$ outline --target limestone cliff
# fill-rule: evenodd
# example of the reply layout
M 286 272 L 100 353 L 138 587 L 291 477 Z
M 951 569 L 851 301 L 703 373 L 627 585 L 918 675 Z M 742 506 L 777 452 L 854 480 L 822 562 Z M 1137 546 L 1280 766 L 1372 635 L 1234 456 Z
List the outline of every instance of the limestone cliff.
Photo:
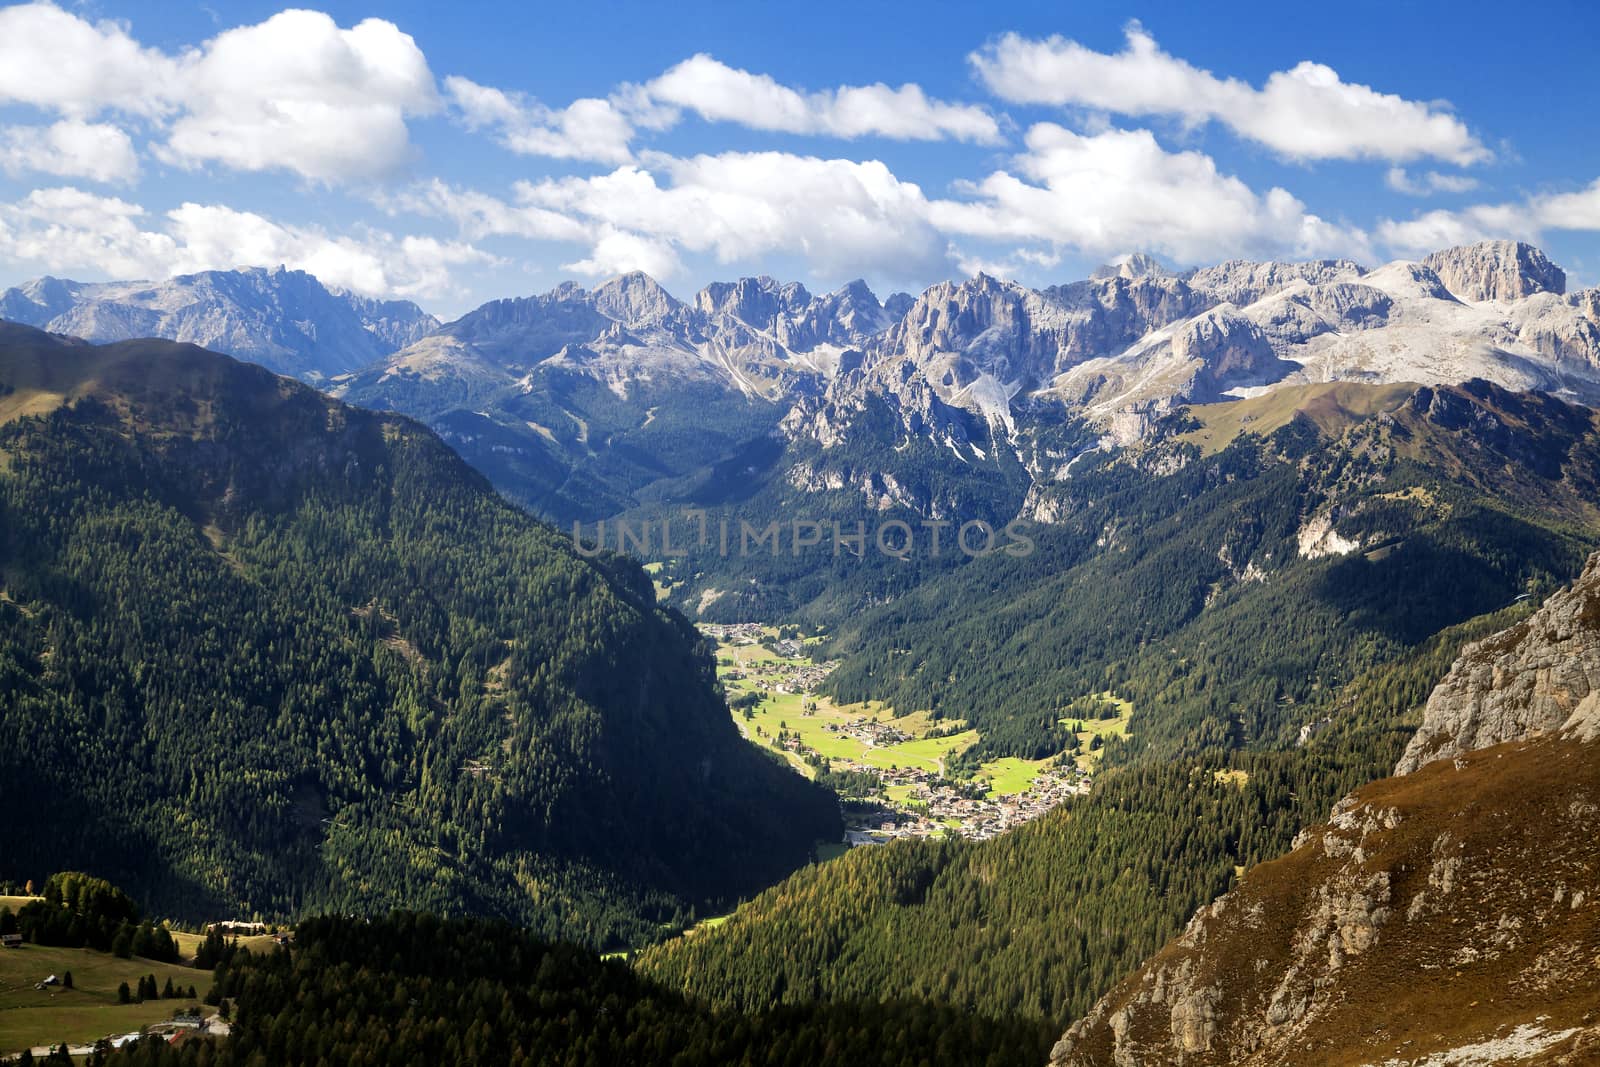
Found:
M 1594 556 L 1578 582 L 1551 597 L 1534 615 L 1512 628 L 1466 647 L 1446 678 L 1433 691 L 1425 709 L 1424 720 L 1396 768 L 1396 774 L 1409 774 L 1431 760 L 1445 759 L 1507 741 L 1524 739 L 1560 731 L 1592 741 L 1600 732 L 1600 556 Z
M 1600 732 L 1600 559 L 1597 554 L 1580 579 L 1520 624 L 1466 649 L 1429 701 L 1425 721 L 1395 777 L 1371 784 L 1338 803 L 1328 824 L 1303 831 L 1290 854 L 1249 870 L 1236 889 L 1196 913 L 1185 932 L 1075 1023 L 1052 1052 L 1053 1067 L 1155 1067 L 1159 1065 L 1382 1065 L 1592 1064 L 1600 1061 L 1600 756 L 1594 743 Z

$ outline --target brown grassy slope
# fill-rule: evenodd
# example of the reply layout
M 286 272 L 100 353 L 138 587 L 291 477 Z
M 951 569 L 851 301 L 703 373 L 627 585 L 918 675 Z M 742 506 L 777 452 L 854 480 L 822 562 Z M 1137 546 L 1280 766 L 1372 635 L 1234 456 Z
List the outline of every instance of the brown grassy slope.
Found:
M 1600 1033 L 1600 747 L 1547 737 L 1497 746 L 1364 787 L 1337 809 L 1331 823 L 1305 832 L 1291 854 L 1250 870 L 1237 890 L 1199 912 L 1183 935 L 1110 993 L 1058 1046 L 1051 1062 L 1062 1065 L 1227 1065 L 1428 1063 L 1432 1053 L 1476 1047 L 1474 1054 L 1450 1063 L 1594 1063 Z

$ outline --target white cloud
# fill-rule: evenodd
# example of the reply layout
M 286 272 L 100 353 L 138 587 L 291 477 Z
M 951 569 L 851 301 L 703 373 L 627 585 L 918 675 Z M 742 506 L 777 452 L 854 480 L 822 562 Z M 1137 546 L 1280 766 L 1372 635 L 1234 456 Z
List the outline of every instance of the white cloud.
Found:
M 78 177 L 100 182 L 129 182 L 139 175 L 139 163 L 131 138 L 121 129 L 110 124 L 85 122 L 80 119 L 63 119 L 49 126 L 18 126 L 0 129 L 0 170 L 9 173 L 36 172 L 65 177 Z
M 1109 130 L 1089 137 L 1046 122 L 1027 131 L 1027 152 L 978 183 L 959 183 L 952 198 L 929 200 L 918 185 L 899 179 L 882 162 L 819 158 L 776 152 L 710 154 L 681 158 L 656 153 L 605 174 L 517 182 L 510 201 L 438 182 L 421 185 L 384 204 L 391 211 L 412 211 L 452 220 L 467 240 L 502 235 L 580 244 L 585 250 L 563 269 L 598 276 L 632 268 L 671 277 L 689 254 L 760 269 L 770 257 L 794 258 L 821 276 L 871 275 L 911 281 L 941 275 L 952 266 L 1002 268 L 1006 274 L 1054 267 L 1065 248 L 1104 257 L 1134 248 L 1154 250 L 1181 262 L 1201 262 L 1239 255 L 1370 255 L 1365 233 L 1321 219 L 1281 187 L 1258 193 L 1200 152 L 1167 153 L 1149 132 Z
M 682 264 L 674 248 L 668 241 L 620 230 L 610 226 L 602 226 L 588 255 L 576 261 L 562 265 L 562 269 L 593 277 L 607 277 L 639 270 L 658 279 L 671 278 L 682 272 Z
M 1223 79 L 1164 52 L 1136 22 L 1126 30 L 1127 46 L 1118 54 L 1100 53 L 1059 35 L 1037 41 L 1010 32 L 968 57 L 982 81 L 997 95 L 1011 102 L 1078 106 L 1131 116 L 1172 116 L 1192 125 L 1214 120 L 1288 158 L 1300 160 L 1374 158 L 1400 161 L 1433 156 L 1462 166 L 1487 159 L 1490 153 L 1461 121 L 1439 107 L 1342 81 L 1334 69 L 1306 60 L 1289 70 L 1272 73 L 1260 90 L 1238 79 Z
M 1600 231 L 1600 179 L 1578 192 L 1537 194 L 1520 201 L 1472 205 L 1459 210 L 1434 210 L 1406 220 L 1384 219 L 1375 230 L 1379 241 L 1398 254 L 1420 255 L 1443 248 L 1490 239 L 1514 239 L 1538 241 L 1543 233 L 1553 230 Z
M 522 154 L 614 164 L 633 162 L 632 143 L 638 129 L 664 130 L 678 123 L 686 109 L 709 121 L 736 123 L 752 129 L 853 139 L 871 135 L 901 140 L 958 140 L 989 144 L 999 141 L 999 125 L 983 108 L 930 100 L 919 86 L 910 83 L 896 89 L 880 83 L 804 94 L 767 76 L 733 68 L 703 53 L 681 62 L 647 83 L 620 85 L 609 99 L 583 98 L 557 110 L 525 96 L 486 86 L 456 75 L 445 79 L 445 87 L 457 116 L 471 129 L 491 129 L 502 146 Z
M 531 204 L 515 204 L 475 190 L 461 189 L 435 179 L 418 185 L 398 195 L 377 197 L 378 206 L 391 214 L 409 212 L 452 221 L 465 239 L 476 240 L 491 236 L 512 236 L 530 239 L 581 242 L 590 240 L 597 231 L 593 225 L 564 214 Z
M 94 271 L 113 278 L 161 277 L 203 270 L 281 264 L 311 272 L 325 282 L 375 296 L 425 296 L 451 292 L 451 267 L 493 262 L 493 258 L 465 243 L 363 230 L 358 236 L 331 235 L 318 228 L 283 225 L 255 213 L 220 206 L 186 203 L 155 220 L 140 206 L 118 198 L 104 197 L 69 187 L 35 190 L 17 202 L 0 203 L 0 256 L 55 272 Z
M 732 122 L 754 129 L 801 134 L 818 134 L 850 139 L 872 135 L 901 140 L 955 140 L 994 144 L 1001 138 L 995 119 L 980 107 L 932 100 L 915 83 L 892 88 L 882 83 L 805 93 L 781 84 L 769 76 L 731 67 L 706 54 L 697 54 L 673 67 L 643 87 L 645 97 L 657 103 L 690 110 L 707 120 Z
M 1166 153 L 1148 131 L 1109 130 L 1092 136 L 1080 135 L 1055 124 L 1041 123 L 1026 133 L 1027 152 L 1015 160 L 1020 176 L 1004 170 L 960 187 L 968 199 L 934 201 L 929 219 L 944 232 L 993 240 L 1042 241 L 1102 256 L 1135 248 L 1156 250 L 1186 263 L 1238 255 L 1269 254 L 1321 255 L 1364 251 L 1364 234 L 1327 223 L 1281 187 L 1259 195 L 1238 178 L 1220 173 L 1211 157 L 1195 151 Z
M 1437 193 L 1460 193 L 1469 191 L 1478 187 L 1478 180 L 1466 175 L 1445 174 L 1431 170 L 1415 176 L 1402 167 L 1396 166 L 1386 171 L 1385 182 L 1388 187 L 1398 192 L 1415 196 L 1427 196 Z
M 104 197 L 69 187 L 36 189 L 18 201 L 0 204 L 0 257 L 31 264 L 52 272 L 64 272 L 87 267 L 113 277 L 146 277 L 160 272 L 176 253 L 176 242 L 168 235 L 141 228 L 146 212 L 140 206 L 118 198 Z
M 609 100 L 591 98 L 579 99 L 563 109 L 553 110 L 525 97 L 478 84 L 464 77 L 452 76 L 445 79 L 446 90 L 458 114 L 470 129 L 490 128 L 496 131 L 501 145 L 520 154 L 617 164 L 630 161 L 633 125 Z
M 878 273 L 897 278 L 912 277 L 945 264 L 943 241 L 926 219 L 927 202 L 918 186 L 898 180 L 882 162 L 827 159 L 772 152 L 649 158 L 647 167 L 625 166 L 605 175 L 586 178 L 570 177 L 518 185 L 520 202 L 694 252 L 709 253 L 722 263 L 750 262 L 774 254 L 801 257 L 820 273 Z
M 27 3 L 0 9 L 0 103 L 23 103 L 77 117 L 87 117 L 109 109 L 148 116 L 168 111 L 177 94 L 179 63 L 174 59 L 138 43 L 123 24 L 107 20 L 93 23 L 48 3 Z
M 82 119 L 110 109 L 149 117 L 166 136 L 156 152 L 165 160 L 188 168 L 213 162 L 244 171 L 285 170 L 322 182 L 366 179 L 391 172 L 411 159 L 407 118 L 431 113 L 440 107 L 433 76 L 416 42 L 390 22 L 372 18 L 342 30 L 329 15 L 310 10 L 287 9 L 258 24 L 229 29 L 198 47 L 173 56 L 140 45 L 122 23 L 90 22 L 46 2 L 0 9 L 0 101 L 28 104 Z
M 407 117 L 432 113 L 440 106 L 431 72 L 416 42 L 390 22 L 372 18 L 343 30 L 325 13 L 288 9 L 259 24 L 224 31 L 183 63 L 183 112 L 173 125 L 163 153 L 184 166 L 215 162 L 244 171 L 286 169 L 318 182 L 368 178 L 391 172 L 411 158 Z

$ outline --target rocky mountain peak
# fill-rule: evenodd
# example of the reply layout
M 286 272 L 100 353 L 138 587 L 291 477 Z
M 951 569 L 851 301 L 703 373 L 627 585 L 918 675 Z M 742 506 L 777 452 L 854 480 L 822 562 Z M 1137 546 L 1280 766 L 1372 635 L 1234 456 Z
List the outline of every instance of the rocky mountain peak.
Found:
M 1118 278 L 1130 279 L 1148 276 L 1166 276 L 1174 273 L 1161 264 L 1155 257 L 1147 253 L 1135 252 L 1119 257 L 1095 269 L 1090 276 L 1091 280 Z
M 910 293 L 900 291 L 891 294 L 883 303 L 884 311 L 894 319 L 900 318 L 914 305 L 916 298 Z
M 376 300 L 322 284 L 313 274 L 281 267 L 207 271 L 161 280 L 87 283 L 44 277 L 0 294 L 0 317 L 59 333 L 101 342 L 157 337 L 192 343 L 261 364 L 276 371 L 319 381 L 373 362 L 437 329 L 438 321 L 411 302 Z
M 708 316 L 727 315 L 757 329 L 770 330 L 780 314 L 787 310 L 782 286 L 774 279 L 765 275 L 740 278 L 732 282 L 713 282 L 696 295 L 695 308 Z M 800 291 L 809 303 L 809 294 L 800 286 Z
M 1566 285 L 1565 272 L 1550 261 L 1543 251 L 1523 242 L 1499 240 L 1455 247 L 1430 254 L 1421 262 L 1437 273 L 1449 291 L 1463 301 L 1472 302 L 1489 301 L 1512 302 L 1543 291 L 1563 295 Z
M 633 271 L 608 280 L 593 291 L 594 306 L 604 315 L 631 327 L 660 321 L 682 306 L 680 301 L 671 296 L 656 280 L 641 271 Z

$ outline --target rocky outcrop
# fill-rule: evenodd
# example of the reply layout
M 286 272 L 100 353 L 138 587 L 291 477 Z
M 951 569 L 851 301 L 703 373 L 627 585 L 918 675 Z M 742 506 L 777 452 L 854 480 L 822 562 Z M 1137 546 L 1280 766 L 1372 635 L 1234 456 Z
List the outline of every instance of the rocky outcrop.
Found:
M 695 296 L 695 308 L 708 317 L 728 316 L 760 330 L 773 330 L 780 318 L 798 313 L 811 303 L 811 294 L 799 283 L 784 285 L 767 276 L 741 278 L 732 282 L 713 282 Z
M 369 364 L 421 339 L 439 326 L 438 321 L 408 301 L 378 300 L 327 287 L 310 274 L 278 268 L 204 272 L 160 281 L 85 283 L 45 277 L 0 294 L 0 317 L 100 343 L 153 336 L 191 343 L 263 365 L 276 372 L 319 381 Z
M 636 271 L 609 280 L 594 290 L 593 301 L 595 309 L 608 318 L 629 327 L 636 327 L 663 322 L 683 305 L 673 297 L 654 279 L 642 272 Z
M 1451 248 L 1430 254 L 1422 263 L 1437 273 L 1449 290 L 1462 300 L 1472 302 L 1486 301 L 1511 302 L 1542 292 L 1561 294 L 1565 292 L 1566 279 L 1564 271 L 1552 263 L 1540 249 L 1525 243 L 1509 241 L 1485 241 L 1476 244 Z
M 1590 738 L 1600 735 L 1600 557 L 1598 553 L 1575 584 L 1551 597 L 1538 611 L 1517 626 L 1465 647 L 1446 678 L 1434 690 L 1427 703 L 1422 724 L 1396 768 L 1397 775 L 1411 773 L 1431 760 L 1448 759 L 1496 744 L 1559 732 Z
M 1243 307 L 1297 283 L 1317 285 L 1339 281 L 1353 280 L 1365 273 L 1365 268 L 1350 260 L 1332 259 L 1296 263 L 1272 261 L 1262 262 L 1235 260 L 1193 270 L 1186 278 L 1191 287 L 1213 295 L 1216 300 Z
M 1588 289 L 1564 296 L 1548 293 L 1533 296 L 1514 309 L 1511 320 L 1517 331 L 1518 340 L 1529 349 L 1551 360 L 1558 367 L 1584 376 L 1600 372 L 1600 289 Z
M 1236 889 L 1196 913 L 1184 932 L 1071 1027 L 1051 1054 L 1053 1067 L 1274 1067 L 1281 1064 L 1589 1063 L 1600 1044 L 1600 900 L 1600 838 L 1595 833 L 1600 794 L 1600 558 L 1598 553 L 1578 580 L 1518 625 L 1466 649 L 1429 701 L 1425 720 L 1395 777 L 1371 784 L 1336 804 L 1329 823 L 1302 831 L 1288 855 L 1249 870 Z
M 1549 736 L 1433 764 L 1414 775 L 1374 783 L 1337 805 L 1330 823 L 1302 832 L 1291 854 L 1249 870 L 1236 889 L 1199 911 L 1182 934 L 1072 1026 L 1052 1051 L 1052 1067 L 1261 1067 L 1321 1063 L 1384 1065 L 1511 1062 L 1509 1051 L 1555 1058 L 1600 1038 L 1600 987 L 1592 979 L 1600 937 L 1595 819 L 1600 813 L 1600 764 L 1591 745 Z M 1504 1047 L 1501 1057 L 1474 1058 L 1478 1053 Z

